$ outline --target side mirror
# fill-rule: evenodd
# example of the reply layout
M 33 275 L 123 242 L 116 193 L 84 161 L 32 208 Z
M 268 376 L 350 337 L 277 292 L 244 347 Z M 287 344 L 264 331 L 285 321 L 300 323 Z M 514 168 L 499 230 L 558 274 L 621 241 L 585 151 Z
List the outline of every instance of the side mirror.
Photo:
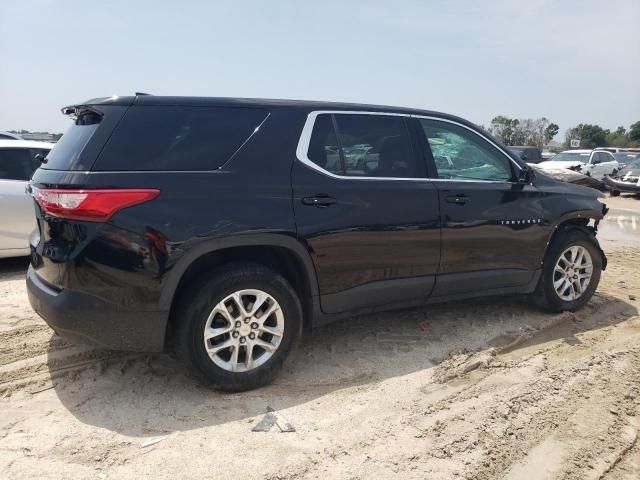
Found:
M 37 154 L 36 154 L 34 158 L 41 164 L 45 164 L 47 161 L 45 156 L 39 153 Z
M 524 184 L 528 184 L 532 182 L 534 177 L 533 170 L 530 168 L 525 168 L 521 169 L 518 175 L 518 183 Z
M 527 161 L 527 156 L 524 152 L 521 156 L 521 158 L 523 161 Z

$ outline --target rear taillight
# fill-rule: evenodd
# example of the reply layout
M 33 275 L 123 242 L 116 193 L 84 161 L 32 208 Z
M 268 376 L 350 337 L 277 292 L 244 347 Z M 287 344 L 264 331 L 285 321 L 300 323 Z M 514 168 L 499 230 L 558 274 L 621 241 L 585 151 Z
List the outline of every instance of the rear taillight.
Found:
M 106 222 L 119 210 L 148 201 L 158 196 L 160 191 L 156 189 L 107 189 L 85 190 L 51 189 L 37 189 L 33 188 L 34 197 L 45 214 L 61 218 L 97 222 Z

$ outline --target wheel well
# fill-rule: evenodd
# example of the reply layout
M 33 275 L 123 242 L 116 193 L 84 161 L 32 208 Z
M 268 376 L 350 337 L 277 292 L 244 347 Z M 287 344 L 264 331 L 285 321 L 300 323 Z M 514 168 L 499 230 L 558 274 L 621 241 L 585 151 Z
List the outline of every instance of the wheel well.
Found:
M 302 306 L 304 326 L 310 328 L 313 311 L 311 288 L 308 275 L 306 274 L 304 265 L 297 255 L 286 248 L 274 246 L 242 246 L 221 249 L 202 255 L 193 261 L 182 276 L 173 297 L 167 330 L 165 343 L 169 342 L 176 321 L 175 308 L 183 294 L 188 291 L 188 286 L 202 276 L 226 264 L 238 261 L 259 263 L 279 273 L 286 278 L 297 293 Z
M 582 217 L 580 218 L 574 218 L 566 220 L 557 225 L 550 238 L 547 244 L 545 249 L 543 258 L 541 263 L 543 263 L 547 255 L 548 250 L 557 237 L 568 230 L 575 228 L 587 232 L 589 232 L 595 235 L 595 229 L 589 226 L 590 218 Z

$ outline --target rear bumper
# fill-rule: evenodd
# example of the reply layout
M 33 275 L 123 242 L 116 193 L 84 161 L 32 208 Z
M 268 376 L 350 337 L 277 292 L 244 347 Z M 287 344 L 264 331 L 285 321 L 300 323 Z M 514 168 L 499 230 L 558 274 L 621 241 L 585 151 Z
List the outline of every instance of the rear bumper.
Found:
M 53 329 L 62 336 L 74 342 L 91 344 L 109 349 L 140 352 L 159 352 L 164 350 L 165 336 L 168 317 L 168 311 L 137 311 L 127 310 L 108 302 L 87 294 L 68 290 L 56 290 L 44 283 L 30 266 L 28 270 L 26 279 L 28 295 L 31 306 L 45 321 Z
M 636 183 L 626 182 L 613 179 L 609 177 L 605 177 L 604 183 L 610 190 L 614 190 L 623 192 L 640 193 L 640 186 Z

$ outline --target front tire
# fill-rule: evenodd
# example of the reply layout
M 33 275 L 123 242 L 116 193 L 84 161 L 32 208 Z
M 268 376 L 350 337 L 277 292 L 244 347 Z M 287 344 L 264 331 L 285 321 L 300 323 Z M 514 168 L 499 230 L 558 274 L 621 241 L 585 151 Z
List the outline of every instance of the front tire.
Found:
M 610 196 L 615 197 L 616 197 L 620 195 L 620 191 L 615 190 L 611 190 L 610 192 Z
M 597 288 L 600 279 L 602 268 L 602 257 L 594 237 L 585 231 L 577 229 L 571 229 L 559 233 L 550 246 L 544 261 L 542 274 L 533 297 L 536 304 L 549 312 L 576 311 L 588 303 Z
M 189 292 L 180 301 L 176 310 L 177 322 L 175 349 L 179 358 L 204 375 L 214 388 L 227 391 L 241 391 L 253 389 L 271 382 L 281 370 L 285 360 L 297 344 L 302 332 L 303 320 L 300 302 L 294 290 L 284 277 L 263 265 L 245 262 L 239 262 L 224 266 L 205 277 L 189 284 Z

